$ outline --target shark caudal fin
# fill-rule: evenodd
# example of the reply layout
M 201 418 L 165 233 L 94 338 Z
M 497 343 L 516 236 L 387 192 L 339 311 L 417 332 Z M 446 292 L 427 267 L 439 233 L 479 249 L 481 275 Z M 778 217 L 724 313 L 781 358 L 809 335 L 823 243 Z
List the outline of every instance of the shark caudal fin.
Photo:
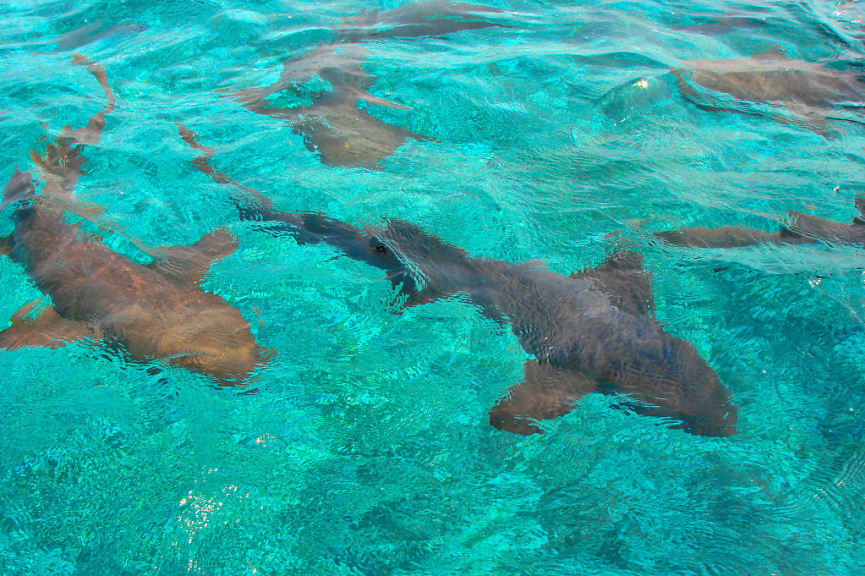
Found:
M 24 200 L 31 198 L 35 195 L 35 189 L 32 176 L 29 172 L 23 172 L 17 169 L 5 186 L 3 192 L 2 204 L 0 204 L 0 211 L 9 204 Z

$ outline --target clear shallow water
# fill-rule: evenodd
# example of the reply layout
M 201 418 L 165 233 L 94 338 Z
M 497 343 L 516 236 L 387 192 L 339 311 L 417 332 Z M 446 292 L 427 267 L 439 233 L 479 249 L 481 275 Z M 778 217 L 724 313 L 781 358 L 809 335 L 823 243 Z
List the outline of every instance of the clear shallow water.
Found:
M 790 208 L 848 223 L 864 186 L 865 127 L 837 121 L 829 138 L 761 116 L 702 110 L 682 97 L 669 70 L 687 60 L 735 58 L 781 46 L 788 56 L 821 63 L 863 61 L 861 4 L 492 3 L 517 12 L 514 28 L 467 31 L 439 38 L 381 40 L 369 44 L 372 93 L 410 107 L 408 111 L 373 109 L 376 116 L 437 141 L 407 143 L 374 171 L 323 165 L 286 123 L 249 112 L 220 92 L 275 82 L 283 60 L 333 38 L 332 28 L 367 6 L 358 2 L 234 2 L 5 2 L 0 14 L 0 165 L 4 183 L 44 135 L 81 124 L 104 104 L 99 87 L 83 68 L 69 65 L 74 51 L 103 64 L 118 101 L 100 145 L 87 148 L 87 174 L 76 187 L 79 198 L 99 204 L 124 233 L 105 235 L 112 248 L 144 261 L 126 235 L 149 245 L 189 243 L 218 226 L 230 225 L 241 246 L 212 269 L 203 285 L 243 311 L 260 343 L 277 353 L 253 383 L 259 393 L 243 395 L 179 368 L 152 375 L 147 367 L 85 345 L 0 352 L 0 478 L 0 571 L 4 574 L 492 574 L 857 574 L 865 570 L 865 442 L 865 281 L 862 249 L 842 246 L 772 247 L 707 251 L 669 247 L 650 241 L 649 232 L 685 226 L 743 225 L 772 231 Z M 727 439 L 699 438 L 611 408 L 609 399 L 592 394 L 567 416 L 544 424 L 546 435 L 523 438 L 490 428 L 486 411 L 521 375 L 525 356 L 515 338 L 460 300 L 441 301 L 394 314 L 391 291 L 380 271 L 321 248 L 271 238 L 238 221 L 225 190 L 192 167 L 193 152 L 176 136 L 175 120 L 188 125 L 219 152 L 212 162 L 237 180 L 265 191 L 285 210 L 318 210 L 353 222 L 380 223 L 387 217 L 401 217 L 479 256 L 519 261 L 538 258 L 564 274 L 598 262 L 610 245 L 607 234 L 620 231 L 640 250 L 653 274 L 658 317 L 670 332 L 693 343 L 740 403 L 738 435 Z M 2 257 L 0 318 L 40 295 L 21 267 Z M 763 17 L 762 25 L 742 27 L 718 15 Z M 5 211 L 0 234 L 13 228 Z

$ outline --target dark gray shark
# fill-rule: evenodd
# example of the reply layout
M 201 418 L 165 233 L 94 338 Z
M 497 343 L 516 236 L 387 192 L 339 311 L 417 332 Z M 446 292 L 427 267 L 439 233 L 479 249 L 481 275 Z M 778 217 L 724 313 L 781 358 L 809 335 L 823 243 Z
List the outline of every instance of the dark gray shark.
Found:
M 715 228 L 694 227 L 655 233 L 655 236 L 672 245 L 706 248 L 733 248 L 761 244 L 785 245 L 790 244 L 807 244 L 821 242 L 831 244 L 846 244 L 865 247 L 865 197 L 859 197 L 854 202 L 859 215 L 847 224 L 796 211 L 789 212 L 788 221 L 778 232 L 768 233 L 760 230 L 730 226 Z
M 109 105 L 91 118 L 85 128 L 74 130 L 68 127 L 50 144 L 44 157 L 31 153 L 46 182 L 37 196 L 30 173 L 16 171 L 3 191 L 3 205 L 15 204 L 13 234 L 0 239 L 0 252 L 22 265 L 38 287 L 52 298 L 53 307 L 40 306 L 40 302 L 25 305 L 13 318 L 13 325 L 0 333 L 0 348 L 11 349 L 28 346 L 60 347 L 73 340 L 93 339 L 120 346 L 131 358 L 144 361 L 158 359 L 215 377 L 224 384 L 244 379 L 264 358 L 241 313 L 218 296 L 202 290 L 198 284 L 212 262 L 232 252 L 237 244 L 225 229 L 216 230 L 192 245 L 152 249 L 153 263 L 143 266 L 108 248 L 92 231 L 94 222 L 71 223 L 70 218 L 89 220 L 91 213 L 72 200 L 72 192 L 86 158 L 81 155 L 83 143 L 97 143 L 105 125 L 104 114 L 113 110 L 114 102 L 103 68 L 76 54 L 76 61 L 87 66 L 105 90 Z
M 737 409 L 717 375 L 690 344 L 665 332 L 652 315 L 653 299 L 649 274 L 643 269 L 640 255 L 624 250 L 609 256 L 601 265 L 566 276 L 532 263 L 514 264 L 499 260 L 476 258 L 407 222 L 392 219 L 385 227 L 359 228 L 317 213 L 283 212 L 276 210 L 271 201 L 255 190 L 241 186 L 231 196 L 243 220 L 257 221 L 269 234 L 290 236 L 301 244 L 325 243 L 341 250 L 347 256 L 380 268 L 399 291 L 398 302 L 405 308 L 462 293 L 483 315 L 509 327 L 531 358 L 526 361 L 524 379 L 490 410 L 490 423 L 497 428 L 525 435 L 542 431 L 535 421 L 558 417 L 571 411 L 576 400 L 592 392 L 626 395 L 625 403 L 639 413 L 675 420 L 674 426 L 699 435 L 724 436 L 736 433 Z M 209 162 L 214 150 L 199 145 L 196 135 L 181 126 L 181 137 L 203 154 L 194 161 L 197 167 L 220 183 L 236 184 L 232 179 L 213 169 Z

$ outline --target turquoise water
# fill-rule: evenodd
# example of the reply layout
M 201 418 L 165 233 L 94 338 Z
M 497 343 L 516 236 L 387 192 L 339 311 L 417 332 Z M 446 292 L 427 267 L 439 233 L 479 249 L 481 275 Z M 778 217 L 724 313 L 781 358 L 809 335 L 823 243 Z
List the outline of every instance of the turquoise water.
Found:
M 759 114 L 702 109 L 683 97 L 670 70 L 688 60 L 737 58 L 780 47 L 789 57 L 841 67 L 865 61 L 862 33 L 865 10 L 857 3 L 494 2 L 512 27 L 462 31 L 444 37 L 372 40 L 364 69 L 375 77 L 370 91 L 410 109 L 371 108 L 377 118 L 436 140 L 406 143 L 374 170 L 324 165 L 285 121 L 251 113 L 225 94 L 277 81 L 282 62 L 334 37 L 333 28 L 370 5 L 362 2 L 125 1 L 31 2 L 4 0 L 0 12 L 0 172 L 3 182 L 66 124 L 81 126 L 105 104 L 100 87 L 84 68 L 70 64 L 75 51 L 104 66 L 117 101 L 100 144 L 86 148 L 86 173 L 76 187 L 77 198 L 103 208 L 106 244 L 135 260 L 148 261 L 130 238 L 149 246 L 188 243 L 224 224 L 240 239 L 237 251 L 214 266 L 202 285 L 239 309 L 273 356 L 244 394 L 179 367 L 156 371 L 109 350 L 75 343 L 60 349 L 0 350 L 0 574 L 365 574 L 844 575 L 865 573 L 865 280 L 862 249 L 838 244 L 701 251 L 653 242 L 650 232 L 689 226 L 743 225 L 772 232 L 790 209 L 849 223 L 856 195 L 865 192 L 865 126 L 832 121 L 830 138 Z M 610 407 L 611 399 L 591 394 L 565 417 L 544 422 L 545 434 L 526 437 L 501 432 L 488 425 L 488 408 L 522 377 L 525 355 L 515 337 L 457 297 L 395 313 L 392 290 L 379 270 L 342 257 L 334 250 L 269 236 L 238 220 L 226 188 L 194 169 L 194 152 L 179 138 L 174 122 L 183 122 L 217 150 L 212 164 L 238 181 L 267 193 L 284 210 L 320 211 L 350 222 L 374 224 L 401 217 L 476 255 L 513 261 L 540 259 L 565 274 L 599 262 L 619 232 L 641 253 L 653 275 L 657 317 L 671 333 L 694 344 L 739 403 L 739 435 L 722 439 L 698 437 Z M 41 294 L 20 266 L 0 257 L 0 323 Z M 0 235 L 13 230 L 8 208 L 0 219 Z

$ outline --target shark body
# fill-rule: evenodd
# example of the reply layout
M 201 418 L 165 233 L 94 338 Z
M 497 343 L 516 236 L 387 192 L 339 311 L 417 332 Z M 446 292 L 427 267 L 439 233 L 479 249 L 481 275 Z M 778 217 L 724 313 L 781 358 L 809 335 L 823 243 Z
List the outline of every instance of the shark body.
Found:
M 865 197 L 860 197 L 854 202 L 859 215 L 848 224 L 792 210 L 788 216 L 788 223 L 777 232 L 769 233 L 760 230 L 731 226 L 716 228 L 694 227 L 655 233 L 655 236 L 672 245 L 706 248 L 734 248 L 762 244 L 787 245 L 809 244 L 821 242 L 831 244 L 844 244 L 865 247 Z
M 24 307 L 13 318 L 13 325 L 0 333 L 0 348 L 12 349 L 27 346 L 61 346 L 70 341 L 88 338 L 119 346 L 131 357 L 143 361 L 158 359 L 208 375 L 226 383 L 245 378 L 262 360 L 262 352 L 240 312 L 216 295 L 205 292 L 197 285 L 212 261 L 231 253 L 237 243 L 225 229 L 215 230 L 193 245 L 153 249 L 154 262 L 143 266 L 108 248 L 87 227 L 71 222 L 76 217 L 89 218 L 89 214 L 72 201 L 72 190 L 85 160 L 81 153 L 83 143 L 97 141 L 105 124 L 103 114 L 114 107 L 103 69 L 79 56 L 76 61 L 87 65 L 106 90 L 110 106 L 92 117 L 86 128 L 74 130 L 68 128 L 49 145 L 45 158 L 32 154 L 46 181 L 37 197 L 30 173 L 16 171 L 4 189 L 4 204 L 15 204 L 13 233 L 0 241 L 0 250 L 22 266 L 40 289 L 51 297 L 53 308 L 40 307 L 38 302 Z
M 239 91 L 234 97 L 252 112 L 291 121 L 294 133 L 302 135 L 307 149 L 318 154 L 325 165 L 377 169 L 380 161 L 393 153 L 408 140 L 430 140 L 423 136 L 380 120 L 369 113 L 364 107 L 373 106 L 406 110 L 405 106 L 371 95 L 368 91 L 375 80 L 362 66 L 369 51 L 359 44 L 336 44 L 316 47 L 299 58 L 285 61 L 279 82 L 269 86 Z M 311 97 L 312 103 L 289 107 L 274 106 L 270 99 L 287 89 L 302 97 Z M 299 87 L 310 80 L 316 76 L 327 83 L 327 90 L 307 95 Z
M 503 14 L 503 10 L 483 5 L 461 2 L 452 2 L 445 0 L 430 1 L 404 5 L 387 11 L 367 10 L 348 20 L 338 31 L 340 41 L 355 42 L 391 38 L 435 37 L 466 30 L 474 30 L 504 26 L 495 20 Z
M 777 50 L 760 53 L 752 57 L 721 60 L 696 60 L 684 62 L 682 68 L 673 71 L 682 94 L 699 107 L 714 110 L 728 110 L 753 114 L 762 114 L 760 110 L 728 102 L 731 98 L 740 103 L 765 104 L 783 109 L 783 113 L 770 113 L 779 122 L 800 126 L 823 135 L 828 134 L 827 119 L 843 120 L 862 124 L 864 120 L 838 115 L 844 111 L 862 112 L 865 108 L 865 82 L 860 72 L 834 70 L 813 62 L 789 58 Z M 721 97 L 713 97 L 712 93 Z
M 387 38 L 439 36 L 456 32 L 504 25 L 488 19 L 503 11 L 480 5 L 436 0 L 409 5 L 382 12 L 371 10 L 349 19 L 338 29 L 335 43 L 317 46 L 299 57 L 285 61 L 278 81 L 268 86 L 235 91 L 234 98 L 251 111 L 291 122 L 294 132 L 303 136 L 307 149 L 318 154 L 323 164 L 378 170 L 381 162 L 409 140 L 425 141 L 431 138 L 382 121 L 369 113 L 368 107 L 408 110 L 406 106 L 369 94 L 376 78 L 363 69 L 369 51 L 362 42 Z M 311 99 L 311 103 L 292 106 L 276 106 L 273 101 L 286 90 L 303 99 Z M 315 77 L 327 83 L 325 89 L 312 94 L 302 87 Z
M 536 421 L 558 417 L 572 410 L 574 401 L 592 392 L 627 395 L 625 403 L 641 414 L 665 417 L 674 420 L 673 425 L 699 435 L 726 436 L 736 432 L 737 409 L 717 375 L 690 344 L 666 332 L 652 316 L 653 300 L 650 278 L 639 255 L 628 250 L 612 254 L 601 265 L 567 276 L 530 263 L 515 264 L 500 260 L 476 258 L 407 222 L 392 219 L 385 227 L 361 228 L 317 213 L 283 212 L 274 208 L 273 202 L 254 190 L 238 185 L 240 192 L 232 197 L 242 219 L 259 222 L 269 234 L 292 236 L 299 244 L 325 243 L 342 251 L 347 256 L 380 268 L 399 291 L 401 306 L 413 306 L 461 293 L 484 315 L 510 328 L 531 358 L 526 361 L 524 379 L 490 410 L 490 423 L 497 428 L 525 435 L 542 431 Z M 208 161 L 214 150 L 201 146 L 193 133 L 181 126 L 181 134 L 190 145 L 204 153 L 195 160 L 197 167 L 221 183 L 238 184 L 213 168 Z

